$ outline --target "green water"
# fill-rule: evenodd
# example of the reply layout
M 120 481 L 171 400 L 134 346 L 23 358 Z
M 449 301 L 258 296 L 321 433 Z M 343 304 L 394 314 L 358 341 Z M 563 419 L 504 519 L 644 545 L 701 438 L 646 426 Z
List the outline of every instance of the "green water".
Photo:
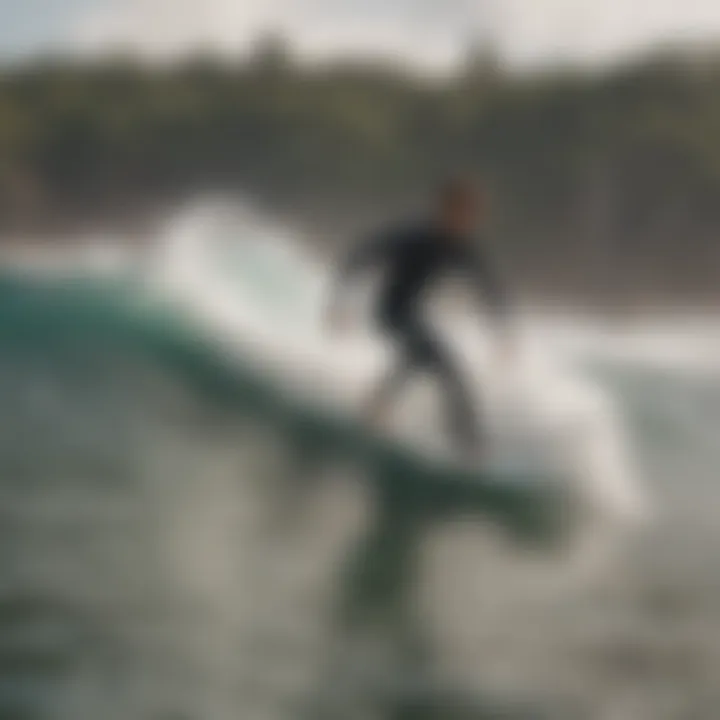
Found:
M 497 526 L 514 553 L 546 554 L 571 513 L 550 488 L 466 471 L 370 434 L 329 407 L 312 406 L 238 351 L 229 355 L 211 334 L 130 282 L 28 280 L 5 276 L 0 285 L 0 718 L 140 719 L 315 718 L 329 688 L 340 688 L 333 718 L 538 717 L 609 720 L 630 707 L 638 720 L 711 717 L 717 705 L 716 587 L 709 563 L 718 545 L 698 508 L 712 509 L 711 483 L 695 483 L 703 450 L 698 446 L 680 487 L 668 460 L 682 458 L 677 409 L 696 407 L 686 389 L 663 380 L 664 395 L 652 389 L 633 400 L 631 417 L 650 432 L 637 434 L 664 486 L 687 512 L 654 536 L 644 556 L 598 591 L 541 602 L 540 594 L 521 598 L 504 583 L 504 568 L 513 555 L 484 552 L 472 533 Z M 379 632 L 385 646 L 361 684 L 348 688 L 343 658 L 349 645 Z M 455 537 L 451 559 L 426 559 L 446 529 Z M 405 675 L 426 679 L 411 691 L 385 688 L 377 673 L 401 687 Z M 613 380 L 631 397 L 640 380 L 625 373 Z M 703 407 L 714 413 L 716 395 L 704 388 Z

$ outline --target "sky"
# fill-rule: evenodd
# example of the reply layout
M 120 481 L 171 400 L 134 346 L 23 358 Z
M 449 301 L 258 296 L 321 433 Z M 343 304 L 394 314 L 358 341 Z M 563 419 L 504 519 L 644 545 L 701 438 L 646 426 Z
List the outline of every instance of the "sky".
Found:
M 76 23 L 82 22 L 81 17 L 98 10 L 102 1 L 94 0 L 0 0 L 0 58 L 10 58 L 28 54 L 71 37 L 75 33 Z
M 0 59 L 25 56 L 59 47 L 92 55 L 121 47 L 149 58 L 172 58 L 200 48 L 234 56 L 246 52 L 259 34 L 272 29 L 286 33 L 300 54 L 312 58 L 352 54 L 389 56 L 431 68 L 447 67 L 459 58 L 473 36 L 492 36 L 503 55 L 513 64 L 529 66 L 555 62 L 604 63 L 641 51 L 654 44 L 703 42 L 720 37 L 720 0 L 0 0 Z

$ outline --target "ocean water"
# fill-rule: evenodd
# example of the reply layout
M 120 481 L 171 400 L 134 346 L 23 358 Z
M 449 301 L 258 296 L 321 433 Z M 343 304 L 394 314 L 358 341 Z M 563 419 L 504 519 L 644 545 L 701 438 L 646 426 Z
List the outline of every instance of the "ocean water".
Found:
M 359 332 L 341 344 L 325 339 L 316 321 L 326 282 L 322 266 L 301 254 L 291 234 L 248 210 L 204 202 L 172 217 L 151 254 L 132 255 L 108 239 L 51 258 L 48 252 L 7 262 L 0 284 L 0 718 L 196 720 L 314 718 L 563 718 L 583 720 L 713 720 L 720 706 L 720 591 L 717 469 L 720 420 L 720 324 L 707 317 L 669 317 L 614 328 L 578 318 L 524 317 L 527 366 L 506 376 L 493 367 L 483 333 L 456 317 L 451 335 L 485 401 L 500 463 L 518 476 L 560 473 L 581 500 L 576 522 L 583 528 L 560 546 L 518 542 L 476 516 L 390 525 L 388 532 L 367 540 L 382 514 L 377 495 L 368 490 L 367 468 L 335 456 L 340 435 L 321 437 L 330 420 L 305 416 L 306 407 L 337 406 L 349 415 L 383 360 L 383 349 Z M 433 458 L 446 452 L 437 429 L 435 397 L 420 386 L 396 419 L 402 434 Z M 307 464 L 297 455 L 298 416 L 306 436 L 321 435 Z M 369 563 L 381 564 L 380 587 L 363 581 Z M 413 503 L 412 478 L 400 504 Z

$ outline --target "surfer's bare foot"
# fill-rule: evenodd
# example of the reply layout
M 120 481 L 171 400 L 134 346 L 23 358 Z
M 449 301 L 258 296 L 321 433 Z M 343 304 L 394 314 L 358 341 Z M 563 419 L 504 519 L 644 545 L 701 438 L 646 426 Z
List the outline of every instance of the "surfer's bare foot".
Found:
M 385 392 L 377 392 L 365 405 L 363 412 L 363 419 L 370 427 L 378 431 L 382 431 L 387 429 L 391 413 L 391 404 Z
M 366 422 L 373 428 L 377 430 L 381 430 L 385 429 L 388 414 L 386 407 L 375 405 L 371 405 L 365 410 L 364 417 Z

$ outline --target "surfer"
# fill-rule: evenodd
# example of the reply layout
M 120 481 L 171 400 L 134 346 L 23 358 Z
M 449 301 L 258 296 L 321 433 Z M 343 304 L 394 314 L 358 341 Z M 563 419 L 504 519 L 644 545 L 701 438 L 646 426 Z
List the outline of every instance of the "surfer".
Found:
M 376 319 L 378 328 L 391 339 L 398 352 L 399 360 L 371 395 L 367 411 L 369 420 L 377 425 L 382 422 L 399 392 L 410 377 L 419 372 L 429 373 L 439 381 L 443 392 L 449 434 L 462 453 L 476 455 L 482 447 L 477 414 L 465 381 L 444 341 L 435 334 L 426 318 L 423 301 L 434 283 L 449 272 L 454 271 L 469 275 L 484 307 L 490 308 L 500 333 L 502 351 L 509 355 L 511 349 L 508 332 L 506 293 L 487 251 L 475 238 L 483 223 L 483 193 L 471 179 L 455 178 L 445 183 L 440 190 L 436 208 L 428 220 L 382 232 L 354 249 L 340 266 L 328 320 L 333 332 L 345 329 L 347 316 L 340 298 L 350 281 L 362 271 L 379 268 L 385 273 L 377 304 Z

